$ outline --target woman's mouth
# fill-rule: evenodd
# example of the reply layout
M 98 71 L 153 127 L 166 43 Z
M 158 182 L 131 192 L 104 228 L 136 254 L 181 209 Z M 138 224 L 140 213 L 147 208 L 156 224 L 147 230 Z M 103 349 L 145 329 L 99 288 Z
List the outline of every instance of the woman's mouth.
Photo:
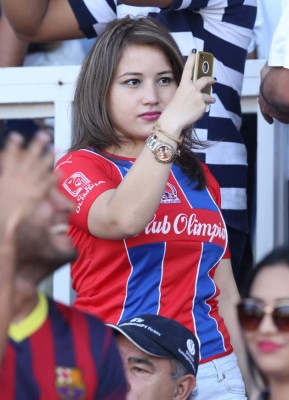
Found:
M 260 352 L 265 353 L 271 353 L 276 351 L 284 347 L 283 346 L 283 345 L 276 343 L 267 341 L 263 341 L 258 343 L 258 348 Z
M 150 121 L 149 122 L 153 121 L 157 121 L 159 118 L 161 113 L 158 111 L 150 111 L 152 112 L 147 112 L 140 115 L 140 118 L 146 121 Z

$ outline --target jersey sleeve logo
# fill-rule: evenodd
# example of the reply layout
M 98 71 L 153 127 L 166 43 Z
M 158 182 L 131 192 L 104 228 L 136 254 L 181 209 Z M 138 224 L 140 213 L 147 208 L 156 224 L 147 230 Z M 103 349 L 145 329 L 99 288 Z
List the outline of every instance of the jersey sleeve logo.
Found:
M 79 172 L 76 172 L 73 174 L 68 178 L 64 181 L 63 186 L 69 194 L 73 197 L 77 197 L 82 190 L 87 188 L 91 182 L 83 173 Z
M 65 400 L 84 400 L 86 392 L 82 377 L 82 373 L 80 369 L 76 368 L 71 368 L 59 366 L 55 368 L 56 378 L 56 390 L 58 395 L 60 399 Z
M 77 202 L 75 211 L 77 214 L 80 213 L 83 204 L 85 200 L 91 191 L 95 188 L 106 183 L 105 181 L 99 181 L 94 183 L 89 179 L 81 172 L 74 172 L 69 178 L 65 179 L 64 184 L 63 182 L 63 187 L 72 197 L 76 198 Z

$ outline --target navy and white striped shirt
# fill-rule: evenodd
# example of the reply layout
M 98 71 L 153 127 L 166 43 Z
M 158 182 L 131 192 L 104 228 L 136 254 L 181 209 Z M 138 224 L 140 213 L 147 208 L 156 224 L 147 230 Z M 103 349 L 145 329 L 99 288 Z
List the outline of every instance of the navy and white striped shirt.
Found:
M 247 51 L 251 38 L 256 15 L 256 0 L 173 0 L 171 6 L 165 9 L 129 7 L 124 5 L 117 5 L 115 0 L 69 0 L 81 28 L 87 37 L 97 36 L 109 21 L 126 14 L 146 14 L 153 10 L 152 15 L 168 28 L 177 42 L 183 54 L 187 56 L 193 48 L 210 52 L 215 55 L 214 74 L 218 81 L 213 87 L 213 92 L 216 102 L 200 121 L 196 125 L 196 131 L 199 138 L 212 144 L 201 155 L 201 160 L 207 164 L 220 185 L 222 200 L 222 210 L 227 226 L 242 231 L 248 231 L 246 190 L 247 182 L 247 157 L 246 148 L 240 133 L 241 117 L 240 99 Z

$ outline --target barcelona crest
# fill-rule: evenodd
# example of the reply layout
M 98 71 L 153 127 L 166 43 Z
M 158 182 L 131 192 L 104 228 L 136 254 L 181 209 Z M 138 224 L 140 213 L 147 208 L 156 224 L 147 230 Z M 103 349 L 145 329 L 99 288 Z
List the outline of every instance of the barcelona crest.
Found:
M 56 390 L 58 395 L 60 399 L 65 400 L 84 400 L 86 392 L 84 384 L 82 378 L 82 374 L 81 370 L 77 368 L 73 368 L 63 367 L 58 366 L 55 370 L 56 374 Z

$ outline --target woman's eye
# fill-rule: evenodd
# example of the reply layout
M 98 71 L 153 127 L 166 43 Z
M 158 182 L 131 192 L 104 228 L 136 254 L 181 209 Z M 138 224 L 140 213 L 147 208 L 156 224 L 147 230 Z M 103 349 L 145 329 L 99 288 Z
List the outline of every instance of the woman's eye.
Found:
M 136 86 L 140 84 L 140 80 L 138 79 L 130 79 L 124 82 L 126 85 L 132 86 Z
M 169 84 L 174 80 L 170 77 L 161 77 L 159 80 L 160 83 L 166 85 L 164 84 Z

